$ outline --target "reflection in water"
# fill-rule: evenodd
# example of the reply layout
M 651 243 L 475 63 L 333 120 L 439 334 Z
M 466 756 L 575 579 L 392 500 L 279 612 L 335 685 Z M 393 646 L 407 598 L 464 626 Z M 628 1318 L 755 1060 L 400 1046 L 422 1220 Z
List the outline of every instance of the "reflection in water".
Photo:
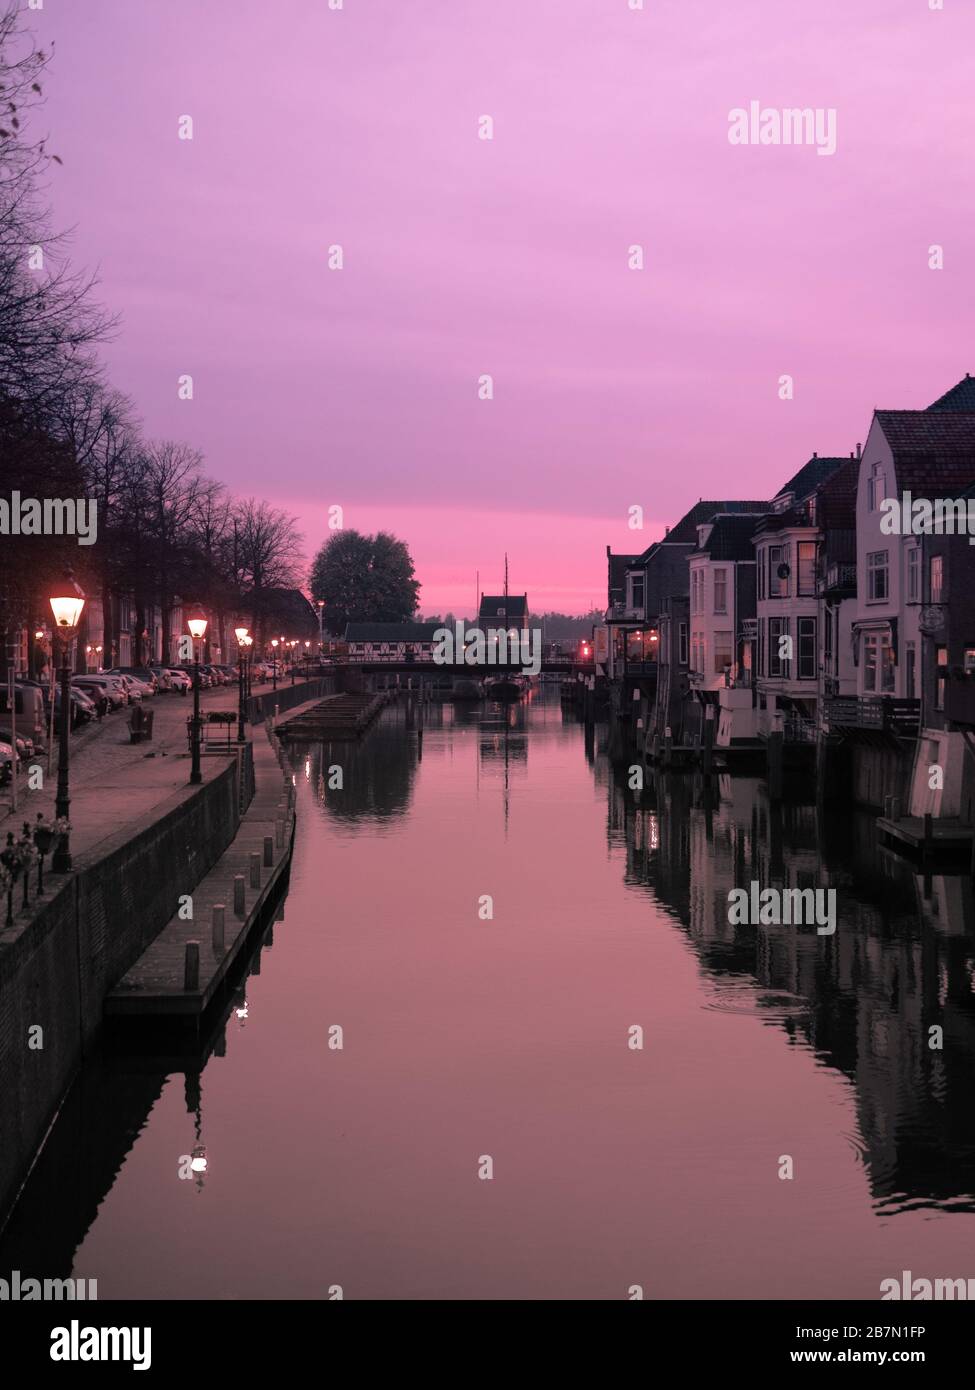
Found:
M 707 1007 L 755 1013 L 855 1081 L 864 1160 L 877 1203 L 887 1212 L 920 1205 L 975 1211 L 975 1109 L 967 1101 L 975 1087 L 975 956 L 972 935 L 972 889 L 968 877 L 918 874 L 910 864 L 876 845 L 872 818 L 864 813 L 822 815 L 814 805 L 770 805 L 758 780 L 723 776 L 709 785 L 701 779 L 659 773 L 640 797 L 614 782 L 610 815 L 611 834 L 626 846 L 627 882 L 644 886 L 686 926 L 711 983 Z M 729 925 L 728 891 L 754 881 L 777 888 L 836 888 L 838 913 L 836 935 L 823 939 L 813 930 Z M 942 1029 L 942 1047 L 930 1047 L 931 1029 Z
M 966 878 L 918 875 L 875 843 L 868 817 L 819 817 L 813 805 L 770 806 L 759 782 L 658 774 L 637 794 L 611 770 L 600 743 L 545 690 L 514 706 L 394 705 L 363 740 L 295 749 L 299 825 L 287 902 L 200 1042 L 136 1056 L 123 1038 L 85 1063 L 0 1246 L 0 1271 L 97 1278 L 100 1298 L 321 1298 L 338 1283 L 350 1298 L 621 1298 L 638 1282 L 648 1298 L 878 1298 L 880 1280 L 901 1272 L 971 1278 L 971 1211 L 975 1208 L 973 904 Z M 837 889 L 838 931 L 729 925 L 727 892 L 755 879 L 764 885 Z M 778 1179 L 781 1155 L 794 1158 L 795 1180 Z M 483 1154 L 496 1163 L 491 1183 L 477 1177 Z M 943 1049 L 929 1047 L 931 1028 L 943 1028 Z

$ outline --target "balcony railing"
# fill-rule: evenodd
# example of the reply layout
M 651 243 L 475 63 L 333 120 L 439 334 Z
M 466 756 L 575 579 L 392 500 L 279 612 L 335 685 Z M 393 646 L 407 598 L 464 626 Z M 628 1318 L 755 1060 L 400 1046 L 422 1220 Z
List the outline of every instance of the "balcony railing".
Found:
M 833 697 L 824 702 L 825 722 L 830 731 L 850 729 L 890 734 L 905 738 L 917 737 L 920 725 L 920 700 L 889 696 Z
M 857 568 L 855 563 L 831 563 L 826 570 L 825 577 L 820 583 L 820 593 L 843 592 L 850 594 L 855 593 L 857 581 Z
M 626 621 L 643 622 L 645 617 L 645 605 L 631 606 L 621 602 L 614 602 L 608 607 L 606 616 L 608 621 Z

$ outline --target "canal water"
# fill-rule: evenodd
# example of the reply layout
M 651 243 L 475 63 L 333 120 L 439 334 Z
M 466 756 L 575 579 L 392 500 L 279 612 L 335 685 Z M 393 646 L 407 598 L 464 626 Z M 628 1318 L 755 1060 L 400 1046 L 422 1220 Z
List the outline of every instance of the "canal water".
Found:
M 192 1048 L 139 1057 L 117 1043 L 90 1061 L 70 1095 L 0 1247 L 0 1271 L 97 1278 L 99 1297 L 186 1298 L 408 1298 L 626 1299 L 638 1285 L 646 1298 L 878 1298 L 885 1277 L 975 1277 L 975 943 L 971 889 L 966 877 L 921 877 L 873 844 L 870 817 L 817 816 L 814 805 L 769 806 L 759 780 L 660 775 L 638 794 L 559 701 L 557 688 L 542 688 L 518 706 L 442 706 L 390 708 L 360 745 L 310 746 L 294 756 L 299 828 L 288 893 L 223 1013 Z M 837 931 L 728 925 L 728 891 L 750 884 L 837 888 Z

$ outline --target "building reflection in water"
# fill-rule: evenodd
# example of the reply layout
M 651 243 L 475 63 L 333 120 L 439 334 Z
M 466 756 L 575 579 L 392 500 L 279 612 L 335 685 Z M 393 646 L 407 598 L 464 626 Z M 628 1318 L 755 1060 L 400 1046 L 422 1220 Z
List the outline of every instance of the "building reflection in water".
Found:
M 825 813 L 812 804 L 770 804 L 758 779 L 648 772 L 645 790 L 633 792 L 622 769 L 608 776 L 608 838 L 625 850 L 626 882 L 666 907 L 690 937 L 709 985 L 707 1007 L 753 1013 L 850 1079 L 855 1086 L 862 1155 L 876 1205 L 887 1213 L 925 1206 L 975 1211 L 975 949 L 972 883 L 966 874 L 924 874 L 876 843 L 872 816 L 830 807 Z M 731 925 L 727 895 L 755 880 L 763 887 L 836 889 L 836 934 L 819 936 L 814 927 Z M 943 1029 L 943 1047 L 928 1045 L 936 1028 Z

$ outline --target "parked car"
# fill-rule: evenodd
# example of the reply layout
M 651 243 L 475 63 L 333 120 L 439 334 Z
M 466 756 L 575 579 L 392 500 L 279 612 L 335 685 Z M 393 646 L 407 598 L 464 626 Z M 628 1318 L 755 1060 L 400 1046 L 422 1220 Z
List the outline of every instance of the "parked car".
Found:
M 131 701 L 134 694 L 139 698 L 144 699 L 150 698 L 154 695 L 155 686 L 133 672 L 128 670 L 120 671 L 115 670 L 109 674 L 120 674 L 126 684 Z
M 168 668 L 153 663 L 149 668 L 156 680 L 158 691 L 163 692 L 170 691 L 172 687 L 171 677 Z
M 14 756 L 11 744 L 0 739 L 0 785 L 5 785 L 11 781 L 14 764 Z
M 28 737 L 23 737 L 18 731 L 16 741 L 19 760 L 23 763 L 30 760 L 34 755 L 35 750 L 33 740 Z M 11 727 L 7 726 L 0 726 L 0 743 L 7 748 L 12 746 L 13 740 Z
M 221 686 L 228 684 L 228 679 L 225 672 L 218 666 L 208 662 L 205 666 L 201 664 L 201 672 L 205 670 L 210 677 L 212 685 Z
M 115 678 L 121 681 L 126 692 L 129 703 L 134 703 L 142 700 L 145 687 L 133 677 L 122 674 Z
M 181 668 L 167 668 L 171 683 L 171 688 L 175 691 L 184 691 L 192 688 L 192 678 L 188 671 Z
M 129 703 L 128 691 L 124 677 L 103 671 L 93 673 L 100 680 L 105 681 L 115 692 L 122 706 Z
M 155 695 L 157 687 L 156 677 L 151 669 L 147 667 L 127 666 L 112 667 L 109 673 L 129 675 L 147 687 L 150 695 Z
M 124 690 L 120 685 L 116 685 L 114 679 L 92 675 L 81 675 L 72 678 L 72 687 L 80 690 L 96 699 L 104 697 L 107 702 L 108 709 L 113 710 L 122 706 L 125 702 Z

